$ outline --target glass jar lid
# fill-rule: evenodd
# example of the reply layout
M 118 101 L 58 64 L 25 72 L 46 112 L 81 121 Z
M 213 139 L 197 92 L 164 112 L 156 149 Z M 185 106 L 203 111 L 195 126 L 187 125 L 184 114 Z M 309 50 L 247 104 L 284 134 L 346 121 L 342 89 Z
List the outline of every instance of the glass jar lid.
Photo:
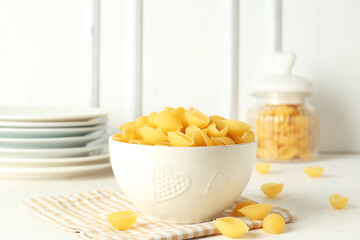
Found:
M 291 70 L 294 65 L 296 57 L 294 53 L 289 53 L 275 52 L 273 59 L 273 65 L 272 70 L 273 74 L 262 79 L 258 81 L 254 84 L 253 91 L 254 96 L 261 96 L 265 94 L 297 94 L 305 96 L 312 94 L 313 88 L 313 84 L 306 79 L 302 77 L 291 74 Z

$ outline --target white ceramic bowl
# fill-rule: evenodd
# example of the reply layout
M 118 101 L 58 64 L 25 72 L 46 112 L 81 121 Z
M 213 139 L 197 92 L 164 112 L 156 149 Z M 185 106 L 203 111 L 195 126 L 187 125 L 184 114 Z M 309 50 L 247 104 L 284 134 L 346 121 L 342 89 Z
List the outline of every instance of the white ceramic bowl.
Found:
M 110 138 L 109 142 L 111 165 L 117 181 L 124 193 L 133 204 L 150 217 L 156 220 L 175 223 L 198 223 L 215 219 L 223 211 L 229 207 L 238 198 L 245 188 L 250 178 L 256 156 L 257 142 L 225 146 L 203 147 L 179 147 L 155 146 L 131 144 L 115 141 Z

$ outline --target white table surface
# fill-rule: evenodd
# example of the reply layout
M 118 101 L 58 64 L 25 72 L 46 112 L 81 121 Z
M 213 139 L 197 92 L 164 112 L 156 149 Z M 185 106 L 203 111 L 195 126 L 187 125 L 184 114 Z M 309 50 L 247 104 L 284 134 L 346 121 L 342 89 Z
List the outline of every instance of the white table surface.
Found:
M 270 173 L 266 175 L 261 175 L 255 171 L 245 191 L 243 196 L 262 202 L 283 206 L 296 212 L 298 219 L 295 223 L 287 224 L 283 233 L 279 235 L 272 235 L 264 233 L 262 229 L 250 231 L 241 237 L 246 240 L 252 238 L 259 239 L 325 239 L 329 240 L 336 239 L 360 239 L 360 155 L 353 154 L 343 155 L 322 155 L 318 161 L 312 162 L 290 163 L 272 163 Z M 0 179 L 0 240 L 21 240 L 25 239 L 34 240 L 54 240 L 75 239 L 72 235 L 55 227 L 32 215 L 22 206 L 22 201 L 34 197 L 78 193 L 90 190 L 113 189 L 118 188 L 111 171 L 105 171 L 96 175 L 79 177 L 80 178 L 41 181 L 9 180 Z M 260 190 L 261 185 L 267 182 L 284 183 L 284 188 L 281 194 L 273 199 L 267 198 Z M 339 210 L 332 209 L 328 201 L 329 195 L 336 193 L 349 197 L 349 204 L 345 209 Z M 311 178 L 306 175 L 303 170 L 305 166 L 323 166 L 326 170 L 321 178 Z M 225 237 L 217 235 L 205 239 L 228 239 Z

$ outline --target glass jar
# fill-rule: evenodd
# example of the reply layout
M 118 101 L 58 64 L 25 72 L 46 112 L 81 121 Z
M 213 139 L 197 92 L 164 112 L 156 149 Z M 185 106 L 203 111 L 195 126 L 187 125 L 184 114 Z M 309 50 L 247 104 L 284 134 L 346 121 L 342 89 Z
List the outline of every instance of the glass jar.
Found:
M 296 160 L 300 159 L 306 160 L 315 158 L 318 153 L 319 143 L 318 145 L 319 135 L 318 117 L 314 107 L 310 104 L 308 99 L 311 95 L 312 91 L 312 84 L 305 79 L 297 76 L 291 75 L 291 69 L 295 61 L 295 54 L 276 53 L 275 58 L 275 66 L 274 70 L 275 74 L 256 83 L 253 94 L 257 99 L 257 104 L 249 111 L 248 120 L 255 128 L 258 141 L 258 149 L 257 154 L 258 158 L 265 160 L 273 160 L 277 161 Z

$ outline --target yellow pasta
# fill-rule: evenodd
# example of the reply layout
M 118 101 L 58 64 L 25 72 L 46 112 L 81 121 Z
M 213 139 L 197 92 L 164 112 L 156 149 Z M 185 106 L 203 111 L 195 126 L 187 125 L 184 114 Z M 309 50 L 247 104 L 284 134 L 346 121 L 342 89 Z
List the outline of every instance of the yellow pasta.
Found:
M 258 140 L 258 157 L 271 160 L 275 159 L 280 160 L 287 160 L 299 158 L 304 159 L 310 159 L 313 157 L 312 150 L 313 140 L 312 142 L 311 122 L 310 115 L 303 105 L 266 105 L 259 113 L 256 118 L 256 132 Z M 235 142 L 240 143 L 236 137 Z
M 215 220 L 215 224 L 220 233 L 229 238 L 238 238 L 245 233 L 248 232 L 249 228 L 245 222 L 237 218 L 231 217 L 223 217 Z
M 243 122 L 235 120 L 226 119 L 216 115 L 209 117 L 200 111 L 193 108 L 186 109 L 182 107 L 173 108 L 171 107 L 165 107 L 163 111 L 150 113 L 149 116 L 141 116 L 134 121 L 123 124 L 118 128 L 122 131 L 112 136 L 112 140 L 134 144 L 165 146 L 185 146 L 189 147 L 198 146 L 214 146 L 239 144 L 254 141 L 255 135 L 250 126 Z
M 207 144 L 204 136 L 206 135 L 195 125 L 191 125 L 187 127 L 185 131 L 186 135 L 191 136 L 189 137 L 193 138 L 194 142 L 196 146 L 207 146 Z
M 107 221 L 115 228 L 122 231 L 130 228 L 136 221 L 138 217 L 138 214 L 130 210 L 126 210 L 124 211 L 116 212 L 109 215 L 106 219 L 106 221 Z
M 249 125 L 243 122 L 235 120 L 225 119 L 227 120 L 219 120 L 215 121 L 217 127 L 221 130 L 222 130 L 227 127 L 228 129 L 228 133 L 232 136 L 242 136 L 245 132 L 250 130 L 252 127 Z
M 209 117 L 211 123 L 212 122 L 213 123 L 218 120 L 225 120 L 226 118 L 216 115 L 213 115 Z
M 234 140 L 233 140 L 229 137 L 220 137 L 215 139 L 218 139 L 216 140 L 223 142 L 221 143 L 225 143 L 222 145 L 231 145 L 235 144 Z
M 138 118 L 137 118 L 135 122 L 135 127 L 138 128 L 143 127 L 144 125 L 149 123 L 148 118 L 148 116 L 142 116 Z
M 227 135 L 228 131 L 228 127 L 223 128 L 220 132 L 216 127 L 216 124 L 213 122 L 214 123 L 210 123 L 207 128 L 208 132 L 208 135 L 213 138 L 225 137 Z
M 270 211 L 273 207 L 273 205 L 267 204 L 252 204 L 254 205 L 249 205 L 242 208 L 238 210 L 239 212 L 248 217 L 252 219 L 259 220 L 263 219 Z
M 179 119 L 178 115 L 171 111 L 163 111 L 159 113 L 158 113 L 155 121 L 157 128 L 160 128 L 163 132 L 174 131 L 179 131 L 183 126 L 181 119 Z
M 236 144 L 247 143 L 247 142 L 251 142 L 255 140 L 255 133 L 253 131 L 249 130 L 250 131 L 246 131 L 243 135 L 244 136 L 238 136 L 234 137 L 234 140 Z
M 189 147 L 194 145 L 194 139 L 189 136 L 178 131 L 176 132 L 170 132 L 168 133 L 169 141 L 171 146 L 184 147 Z
M 156 126 L 156 122 L 157 112 L 154 112 L 150 113 L 148 117 L 148 121 L 150 125 L 150 126 L 155 128 Z
M 189 110 L 185 112 L 185 122 L 187 126 L 194 125 L 202 129 L 203 128 L 204 128 L 209 124 L 210 120 L 206 115 L 197 110 Z
M 151 144 L 155 144 L 163 142 L 168 142 L 168 136 L 165 135 L 160 129 L 156 129 L 149 127 L 142 127 L 144 128 L 140 128 L 140 131 L 144 140 L 148 143 Z

